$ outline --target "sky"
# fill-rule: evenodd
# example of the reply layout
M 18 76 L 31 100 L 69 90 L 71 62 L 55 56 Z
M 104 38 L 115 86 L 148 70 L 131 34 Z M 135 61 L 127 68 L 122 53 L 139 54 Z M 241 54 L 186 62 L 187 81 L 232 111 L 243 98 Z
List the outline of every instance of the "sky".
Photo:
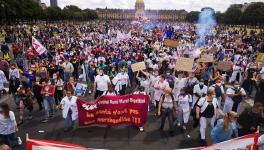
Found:
M 231 4 L 242 4 L 246 2 L 248 3 L 252 2 L 256 2 L 260 1 L 264 2 L 264 0 L 144 0 L 145 2 L 145 8 L 148 9 L 175 9 L 179 10 L 180 9 L 184 9 L 188 11 L 199 11 L 204 7 L 211 7 L 218 11 L 224 12 L 230 5 Z M 133 9 L 135 4 L 135 0 L 58 0 L 58 5 L 62 8 L 67 5 L 76 5 L 82 9 L 89 8 L 93 9 L 98 8 L 114 8 L 129 9 Z M 40 0 L 45 3 L 46 3 L 48 7 L 50 4 L 49 0 Z

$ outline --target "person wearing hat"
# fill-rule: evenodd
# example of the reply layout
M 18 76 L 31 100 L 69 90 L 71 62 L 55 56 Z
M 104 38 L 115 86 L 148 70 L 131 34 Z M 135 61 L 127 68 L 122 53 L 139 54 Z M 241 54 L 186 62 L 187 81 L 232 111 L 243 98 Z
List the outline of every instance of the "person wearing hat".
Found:
M 94 98 L 96 99 L 101 96 L 104 92 L 108 90 L 108 84 L 111 83 L 109 76 L 104 74 L 104 73 L 103 69 L 99 69 L 99 74 L 95 77 L 94 86 Z
M 164 94 L 161 95 L 158 108 L 158 116 L 161 116 L 161 123 L 160 130 L 163 130 L 166 119 L 167 117 L 169 121 L 169 123 L 170 131 L 169 132 L 172 137 L 174 135 L 173 130 L 173 111 L 176 111 L 177 109 L 177 105 L 172 94 L 172 89 L 169 87 L 168 87 L 164 90 Z

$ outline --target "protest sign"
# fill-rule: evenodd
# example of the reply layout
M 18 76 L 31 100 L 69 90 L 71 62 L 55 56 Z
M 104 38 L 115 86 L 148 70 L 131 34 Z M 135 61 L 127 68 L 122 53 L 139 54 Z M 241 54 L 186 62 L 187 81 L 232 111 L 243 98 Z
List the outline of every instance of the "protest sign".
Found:
M 220 61 L 219 63 L 218 61 L 217 67 L 218 69 L 224 71 L 228 71 L 232 69 L 232 65 L 233 66 L 231 61 Z
M 255 134 L 251 134 L 240 137 L 223 142 L 210 146 L 206 147 L 193 148 L 183 149 L 180 150 L 257 150 L 258 137 L 258 133 L 253 133 Z
M 132 64 L 131 67 L 133 72 L 134 72 L 146 69 L 146 67 L 145 62 L 137 62 L 139 63 Z
M 256 60 L 256 62 L 264 62 L 264 53 L 258 53 Z
M 178 57 L 176 63 L 176 70 L 181 71 L 193 72 L 193 65 L 194 59 L 181 57 Z
M 125 124 L 137 126 L 142 126 L 146 123 L 149 99 L 149 95 L 135 94 L 130 94 L 132 95 L 118 96 L 103 96 L 98 99 L 93 103 L 81 100 L 77 100 L 78 113 L 79 123 L 79 127 L 83 127 L 95 124 L 100 125 L 106 125 L 115 126 Z
M 197 61 L 200 62 L 214 62 L 214 56 L 212 55 L 201 55 L 201 58 Z
M 230 56 L 234 54 L 234 49 L 225 49 L 225 55 L 229 55 Z
M 34 48 L 37 52 L 40 56 L 41 55 L 47 51 L 45 47 L 34 37 L 32 35 L 32 44 Z
M 164 39 L 163 45 L 166 46 L 170 47 L 177 48 L 177 47 L 179 44 L 180 43 L 176 40 L 168 39 Z

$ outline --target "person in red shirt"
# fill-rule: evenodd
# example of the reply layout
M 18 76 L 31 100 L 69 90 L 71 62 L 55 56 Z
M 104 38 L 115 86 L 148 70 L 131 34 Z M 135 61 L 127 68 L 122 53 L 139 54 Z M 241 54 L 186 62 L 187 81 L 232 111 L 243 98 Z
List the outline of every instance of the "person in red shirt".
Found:
M 45 116 L 44 120 L 41 121 L 44 123 L 48 122 L 48 119 L 53 117 L 55 104 L 55 100 L 54 96 L 55 92 L 55 88 L 54 84 L 51 83 L 51 81 L 43 81 L 42 83 L 42 87 L 41 94 L 43 98 L 45 112 Z

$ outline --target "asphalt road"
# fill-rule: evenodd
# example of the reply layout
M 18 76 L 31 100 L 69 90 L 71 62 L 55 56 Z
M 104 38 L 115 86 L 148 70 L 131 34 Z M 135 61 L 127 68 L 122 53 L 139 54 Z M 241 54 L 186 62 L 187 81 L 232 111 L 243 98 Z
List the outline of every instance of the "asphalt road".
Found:
M 157 119 L 154 114 L 154 109 L 152 106 L 148 116 L 148 121 L 144 127 L 145 131 L 141 132 L 136 128 L 132 126 L 121 126 L 117 127 L 109 128 L 102 126 L 92 126 L 84 128 L 80 128 L 73 131 L 67 132 L 63 132 L 64 123 L 60 111 L 56 111 L 54 119 L 53 117 L 49 122 L 45 123 L 41 123 L 42 118 L 44 114 L 44 111 L 37 111 L 37 103 L 35 109 L 33 113 L 33 120 L 25 120 L 23 125 L 19 126 L 19 130 L 18 135 L 22 138 L 23 142 L 23 146 L 14 146 L 13 150 L 25 150 L 25 144 L 26 134 L 29 133 L 29 138 L 40 139 L 53 140 L 67 142 L 84 146 L 90 148 L 102 149 L 119 150 L 133 150 L 131 149 L 144 150 L 148 149 L 159 150 L 161 149 L 166 150 L 188 148 L 196 147 L 200 146 L 199 141 L 199 129 L 192 129 L 190 123 L 190 131 L 191 138 L 188 139 L 181 129 L 175 126 L 175 134 L 172 138 L 168 132 L 169 127 L 167 121 L 165 126 L 164 131 L 159 131 L 160 119 Z M 12 110 L 15 110 L 15 114 L 18 115 L 18 110 L 16 110 L 14 103 L 9 96 L 4 96 L 0 101 L 0 102 L 4 101 L 8 102 L 11 106 Z M 250 99 L 242 104 L 242 108 L 247 107 L 253 103 Z

